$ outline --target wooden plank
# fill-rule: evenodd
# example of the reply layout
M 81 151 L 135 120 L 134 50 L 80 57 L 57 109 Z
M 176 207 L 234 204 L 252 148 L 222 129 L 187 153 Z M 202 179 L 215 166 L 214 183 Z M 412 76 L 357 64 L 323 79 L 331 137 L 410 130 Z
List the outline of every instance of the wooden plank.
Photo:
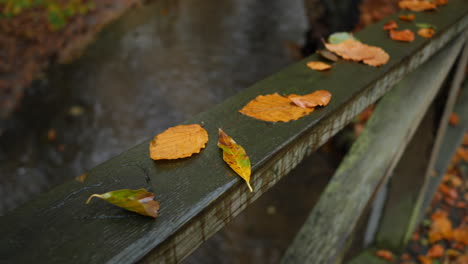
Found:
M 312 211 L 283 258 L 281 263 L 335 263 L 343 252 L 345 243 L 349 239 L 358 219 L 376 188 L 390 174 L 397 163 L 404 149 L 439 89 L 465 40 L 463 35 L 457 41 L 452 43 L 428 62 L 407 77 L 401 82 L 379 102 L 371 118 L 360 136 L 342 162 L 340 166 L 322 195 L 318 203 Z
M 468 59 L 468 44 L 465 44 L 464 51 L 457 64 L 456 71 L 452 81 L 443 111 L 439 120 L 438 129 L 434 134 L 434 128 L 427 128 L 422 130 L 413 140 L 399 163 L 391 180 L 390 192 L 377 237 L 377 241 L 376 245 L 381 248 L 386 248 L 396 252 L 403 250 L 410 238 L 420 219 L 421 207 L 421 202 L 427 196 L 432 197 L 433 193 L 427 193 L 427 186 L 434 175 L 434 165 L 443 141 L 448 122 L 449 117 L 453 110 L 454 105 L 460 91 L 461 83 L 465 75 L 465 70 Z M 433 134 L 437 135 L 434 142 L 431 139 Z M 433 121 L 428 123 L 428 127 L 436 123 Z M 430 111 L 438 111 L 434 106 Z
M 258 83 L 210 110 L 194 117 L 184 123 L 204 123 L 211 139 L 204 151 L 192 158 L 168 162 L 155 162 L 149 159 L 147 141 L 92 169 L 85 183 L 69 182 L 54 189 L 0 219 L 0 231 L 3 237 L 0 243 L 0 257 L 8 263 L 28 262 L 43 263 L 125 263 L 136 262 L 153 250 L 147 260 L 172 263 L 180 261 L 205 240 L 285 175 L 307 155 L 336 133 L 364 108 L 374 102 L 389 90 L 404 76 L 424 62 L 466 28 L 468 24 L 468 9 L 463 0 L 454 0 L 436 13 L 423 13 L 419 17 L 436 25 L 440 32 L 432 39 L 417 38 L 412 44 L 390 41 L 386 33 L 381 30 L 383 22 L 366 29 L 357 35 L 363 42 L 384 47 L 393 56 L 388 64 L 378 68 L 346 61 L 338 62 L 330 73 L 314 72 L 307 68 L 304 60 Z M 273 124 L 257 121 L 240 114 L 236 111 L 257 95 L 278 92 L 283 94 L 296 93 L 305 94 L 318 89 L 327 89 L 334 95 L 330 105 L 294 122 Z M 141 188 L 150 185 L 161 204 L 161 216 L 154 220 L 126 212 L 97 201 L 87 207 L 83 203 L 90 194 L 125 188 Z M 216 145 L 218 127 L 222 128 L 248 150 L 253 166 L 252 185 L 256 191 L 252 194 L 248 192 L 245 185 L 225 164 Z M 306 60 L 318 59 L 314 55 Z

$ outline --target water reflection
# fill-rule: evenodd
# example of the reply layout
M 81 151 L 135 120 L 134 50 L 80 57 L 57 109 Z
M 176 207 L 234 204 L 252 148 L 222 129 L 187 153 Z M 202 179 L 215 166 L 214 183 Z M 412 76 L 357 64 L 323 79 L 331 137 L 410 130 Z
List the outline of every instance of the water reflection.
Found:
M 0 215 L 51 187 L 81 174 L 100 163 L 165 129 L 209 108 L 258 80 L 282 68 L 293 60 L 285 46 L 286 41 L 300 42 L 307 25 L 301 0 L 196 0 L 174 1 L 160 0 L 150 5 L 137 8 L 103 32 L 99 40 L 91 46 L 80 60 L 70 65 L 58 67 L 50 71 L 49 78 L 39 81 L 24 102 L 23 107 L 12 120 L 3 121 L 0 142 Z M 49 128 L 56 130 L 56 140 L 46 139 Z

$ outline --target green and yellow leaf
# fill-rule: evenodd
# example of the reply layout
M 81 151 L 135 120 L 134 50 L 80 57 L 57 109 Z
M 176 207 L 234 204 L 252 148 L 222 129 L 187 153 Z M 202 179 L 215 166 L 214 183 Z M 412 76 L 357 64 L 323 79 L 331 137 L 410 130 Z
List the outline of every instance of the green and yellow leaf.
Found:
M 252 193 L 253 190 L 250 184 L 251 166 L 250 160 L 246 152 L 243 147 L 239 145 L 221 129 L 219 129 L 219 136 L 218 145 L 223 151 L 223 160 L 239 175 L 244 179 L 247 185 Z
M 158 216 L 158 212 L 160 207 L 159 202 L 154 200 L 154 193 L 149 192 L 145 189 L 132 190 L 128 189 L 123 189 L 100 194 L 94 194 L 90 196 L 86 202 L 87 205 L 91 200 L 94 197 L 100 198 L 112 204 L 122 208 L 145 216 L 149 216 L 155 218 Z

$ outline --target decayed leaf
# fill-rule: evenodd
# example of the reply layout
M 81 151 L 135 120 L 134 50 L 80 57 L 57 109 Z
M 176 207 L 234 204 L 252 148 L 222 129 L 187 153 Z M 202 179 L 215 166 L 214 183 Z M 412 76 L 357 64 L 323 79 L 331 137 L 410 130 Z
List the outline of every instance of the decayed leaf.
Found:
M 389 261 L 393 261 L 393 253 L 387 250 L 380 250 L 376 251 L 376 256 L 382 259 Z
M 433 3 L 426 1 L 405 0 L 404 0 L 399 2 L 399 7 L 402 9 L 407 9 L 418 12 L 419 11 L 433 10 L 437 7 L 435 3 Z
M 328 64 L 320 61 L 310 61 L 312 62 L 308 62 L 307 65 L 308 67 L 314 70 L 321 71 L 322 71 L 326 70 L 331 69 L 331 65 Z
M 334 62 L 338 61 L 339 58 L 333 53 L 325 49 L 319 49 L 321 50 L 317 50 L 317 53 L 322 56 L 322 57 L 326 59 Z
M 407 15 L 400 15 L 399 18 L 401 20 L 409 22 L 413 21 L 415 19 L 415 15 L 413 14 L 409 14 Z
M 432 38 L 435 33 L 435 30 L 431 28 L 422 28 L 420 29 L 419 29 L 417 33 L 421 36 L 425 38 Z
M 154 138 L 150 143 L 150 155 L 153 160 L 170 159 L 177 159 L 191 156 L 195 153 L 199 153 L 205 146 L 208 140 L 208 134 L 204 128 L 197 124 L 193 124 L 189 125 L 181 125 L 172 127 L 157 135 Z
M 388 30 L 397 29 L 398 27 L 397 23 L 393 20 L 390 20 L 390 21 L 385 24 L 384 24 L 383 28 L 384 30 Z
M 332 96 L 331 93 L 325 90 L 319 90 L 312 93 L 303 96 L 295 95 L 289 95 L 288 98 L 296 105 L 303 108 L 312 108 L 318 106 L 326 106 L 329 102 L 330 101 Z
M 76 177 L 75 180 L 79 182 L 84 183 L 88 175 L 88 173 L 85 173 L 81 175 Z
M 239 145 L 221 129 L 219 127 L 219 136 L 218 145 L 223 151 L 223 160 L 239 175 L 244 179 L 247 185 L 252 193 L 253 190 L 250 184 L 251 166 L 250 160 L 246 152 L 243 147 Z
M 356 40 L 354 41 L 359 41 L 358 39 L 354 37 L 352 33 L 346 32 L 338 32 L 331 34 L 328 38 L 328 42 L 332 44 L 338 44 L 343 42 L 349 39 Z
M 384 50 L 378 47 L 372 46 L 367 45 L 360 42 L 352 39 L 348 39 L 338 44 L 331 44 L 325 43 L 326 48 L 331 51 L 342 57 L 343 59 L 357 61 L 362 61 L 369 65 L 375 66 L 379 66 L 387 63 L 390 57 Z
M 401 41 L 406 42 L 410 42 L 414 41 L 414 34 L 411 30 L 407 29 L 399 31 L 394 30 L 390 30 L 390 38 L 393 40 Z
M 243 107 L 239 112 L 243 114 L 251 117 L 257 119 L 265 121 L 274 122 L 280 122 L 278 121 L 286 122 L 299 119 L 299 118 L 309 114 L 315 109 L 311 108 L 302 108 L 295 105 L 287 98 L 276 93 L 274 94 L 264 95 L 260 95 Z
M 91 200 L 94 197 L 100 198 L 112 204 L 122 208 L 139 214 L 156 218 L 160 207 L 159 202 L 154 200 L 154 193 L 149 192 L 145 189 L 132 190 L 128 189 L 123 189 L 100 194 L 94 194 L 90 196 L 86 202 L 87 205 Z

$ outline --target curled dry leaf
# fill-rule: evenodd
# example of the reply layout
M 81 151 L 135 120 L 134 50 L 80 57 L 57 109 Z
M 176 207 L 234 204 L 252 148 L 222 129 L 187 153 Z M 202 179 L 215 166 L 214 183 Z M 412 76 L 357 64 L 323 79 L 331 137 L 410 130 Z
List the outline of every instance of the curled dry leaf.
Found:
M 251 193 L 253 190 L 250 184 L 251 166 L 250 160 L 246 152 L 243 147 L 239 145 L 229 136 L 221 129 L 219 129 L 218 147 L 223 150 L 223 160 L 239 175 L 244 179 Z
M 303 96 L 295 95 L 289 95 L 288 98 L 296 105 L 303 108 L 312 108 L 318 106 L 327 106 L 330 101 L 332 96 L 331 93 L 325 90 L 319 90 L 312 93 Z
M 425 38 L 432 38 L 434 36 L 435 32 L 435 30 L 431 28 L 423 28 L 419 29 L 417 33 L 421 36 Z
M 389 261 L 393 261 L 393 253 L 387 250 L 380 250 L 376 251 L 376 256 L 382 259 Z
M 329 51 L 324 49 L 319 49 L 321 50 L 317 50 L 317 53 L 321 56 L 326 59 L 334 62 L 338 61 L 339 58 L 336 55 Z
M 264 95 L 260 95 L 255 98 L 242 108 L 239 112 L 250 117 L 264 121 L 275 122 L 281 121 L 286 122 L 299 119 L 299 118 L 309 114 L 315 109 L 311 108 L 302 108 L 295 105 L 287 98 L 276 93 L 274 94 Z
M 100 198 L 112 204 L 122 208 L 145 216 L 149 216 L 155 218 L 158 216 L 158 212 L 160 207 L 159 202 L 154 200 L 154 193 L 149 192 L 145 189 L 132 190 L 128 189 L 123 189 L 100 194 L 94 194 L 90 196 L 86 202 L 86 204 L 89 204 L 92 198 L 95 197 Z
M 205 146 L 208 140 L 208 134 L 204 128 L 197 124 L 193 124 L 189 125 L 181 125 L 172 127 L 157 135 L 154 138 L 150 143 L 150 155 L 153 160 L 170 159 L 178 159 L 192 156 L 195 153 L 199 153 Z
M 312 61 L 307 63 L 307 66 L 311 69 L 319 71 L 323 71 L 326 70 L 331 69 L 331 65 L 328 64 L 320 61 Z
M 405 42 L 410 42 L 414 41 L 415 37 L 413 32 L 411 30 L 407 29 L 399 31 L 394 30 L 390 30 L 390 37 L 393 41 L 394 40 Z
M 393 20 L 390 20 L 390 21 L 385 24 L 384 24 L 383 28 L 384 30 L 388 30 L 397 29 L 398 27 L 397 23 Z
M 367 45 L 353 39 L 348 39 L 338 44 L 331 44 L 325 43 L 326 48 L 331 51 L 342 57 L 343 59 L 357 61 L 362 61 L 366 64 L 373 66 L 379 66 L 387 63 L 390 57 L 384 50 L 378 47 L 372 46 Z
M 422 1 L 408 0 L 404 0 L 399 2 L 399 7 L 402 9 L 407 9 L 409 10 L 418 12 L 419 11 L 433 10 L 437 7 L 435 3 L 432 3 L 428 1 Z
M 400 15 L 399 18 L 400 20 L 410 22 L 414 20 L 415 19 L 415 15 L 413 14 L 409 14 L 407 15 Z

